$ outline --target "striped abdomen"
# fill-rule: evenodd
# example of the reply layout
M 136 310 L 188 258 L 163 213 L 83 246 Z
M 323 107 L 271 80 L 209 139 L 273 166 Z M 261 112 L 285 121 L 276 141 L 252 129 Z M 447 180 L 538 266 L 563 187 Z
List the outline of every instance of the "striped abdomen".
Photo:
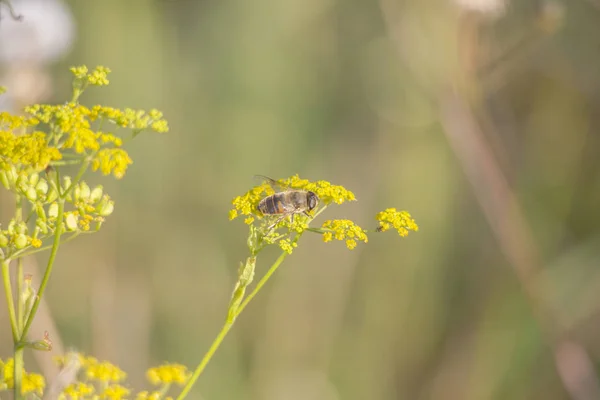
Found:
M 258 205 L 258 209 L 261 213 L 269 215 L 272 214 L 283 214 L 289 211 L 289 206 L 286 207 L 287 197 L 286 192 L 281 192 L 267 197 L 261 200 Z

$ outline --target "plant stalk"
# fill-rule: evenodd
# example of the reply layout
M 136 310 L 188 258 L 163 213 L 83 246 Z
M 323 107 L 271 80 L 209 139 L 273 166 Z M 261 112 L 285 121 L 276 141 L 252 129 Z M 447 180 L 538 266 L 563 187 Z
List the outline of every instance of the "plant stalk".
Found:
M 63 198 L 58 201 L 58 212 L 56 220 L 56 225 L 53 243 L 49 259 L 44 275 L 33 304 L 26 321 L 20 339 L 22 341 L 26 340 L 26 337 L 41 301 L 43 295 L 51 274 L 58 250 L 62 233 L 62 225 L 64 217 L 64 210 L 65 202 Z
M 235 320 L 271 277 L 289 254 L 286 252 L 282 252 L 282 253 L 252 290 L 239 306 L 235 314 L 235 318 L 228 319 L 223 327 L 215 339 L 188 381 L 176 399 L 177 400 L 183 400 L 187 395 L 212 358 L 216 351 L 220 346 L 222 342 L 233 325 Z M 297 235 L 294 240 L 296 243 L 301 235 Z

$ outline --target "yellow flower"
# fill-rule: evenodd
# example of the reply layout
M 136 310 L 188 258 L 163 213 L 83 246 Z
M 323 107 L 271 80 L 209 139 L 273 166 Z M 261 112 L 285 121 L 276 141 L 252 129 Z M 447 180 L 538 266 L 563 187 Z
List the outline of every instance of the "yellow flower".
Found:
M 23 369 L 21 393 L 25 395 L 29 393 L 36 393 L 37 395 L 42 396 L 45 385 L 45 380 L 43 376 L 35 373 L 28 373 Z M 9 390 L 14 388 L 14 358 L 9 358 L 1 365 L 2 371 L 3 382 Z
M 389 208 L 384 211 L 377 213 L 376 218 L 380 224 L 377 230 L 382 232 L 388 230 L 392 227 L 397 230 L 398 234 L 403 237 L 408 236 L 409 230 L 418 231 L 418 226 L 407 211 L 398 211 L 394 208 Z
M 74 75 L 77 78 L 83 78 L 87 76 L 88 68 L 84 65 L 85 66 L 71 67 L 70 70 Z
M 186 367 L 180 364 L 165 364 L 160 366 L 148 369 L 147 373 L 147 377 L 150 382 L 155 385 L 164 384 L 176 383 L 182 386 L 187 381 L 190 375 Z
M 136 396 L 136 400 L 160 400 L 162 396 L 162 392 L 156 391 L 150 393 L 147 391 L 141 391 L 143 392 L 139 392 Z
M 88 83 L 93 85 L 100 86 L 108 85 L 109 83 L 107 76 L 111 71 L 109 68 L 101 66 L 97 66 L 95 70 L 87 76 Z
M 104 389 L 104 391 L 100 394 L 99 398 L 102 399 L 118 400 L 122 400 L 128 396 L 130 392 L 130 390 L 124 387 L 117 384 L 114 384 Z
M 108 175 L 112 173 L 117 179 L 121 179 L 124 175 L 128 166 L 133 163 L 127 152 L 118 148 L 105 149 L 99 151 L 96 156 L 92 161 L 92 168 L 95 172 L 99 168 L 103 175 Z
M 27 134 L 17 135 L 7 131 L 0 131 L 0 167 L 7 164 L 18 165 L 31 166 L 38 170 L 44 169 L 51 161 L 60 160 L 62 157 L 59 150 L 49 145 L 43 132 L 36 132 Z
M 279 240 L 278 244 L 281 249 L 289 254 L 291 254 L 294 248 L 297 247 L 297 243 L 293 242 L 293 244 L 288 238 Z
M 43 376 L 39 374 L 34 373 L 30 373 L 24 372 L 23 376 L 22 385 L 22 394 L 35 393 L 42 397 L 45 386 L 45 380 Z
M 77 67 L 71 67 L 70 70 L 72 72 L 76 79 L 92 85 L 101 86 L 108 85 L 109 83 L 107 76 L 111 71 L 108 67 L 98 66 L 90 73 L 88 73 L 88 68 L 85 66 L 79 66 Z
M 328 242 L 334 239 L 339 240 L 345 240 L 347 248 L 351 250 L 357 246 L 357 240 L 367 243 L 369 241 L 365 231 L 360 226 L 356 225 L 353 221 L 345 219 L 340 219 L 338 220 L 328 220 L 323 223 L 322 229 L 327 231 L 323 235 L 323 241 Z
M 80 382 L 76 382 L 67 386 L 63 391 L 62 394 L 66 399 L 73 400 L 82 400 L 95 393 L 95 389 L 93 385 L 88 384 Z
M 116 366 L 106 361 L 99 362 L 93 358 L 87 357 L 83 365 L 86 371 L 86 375 L 88 379 L 95 380 L 105 383 L 118 382 L 123 381 L 126 377 L 126 373 Z

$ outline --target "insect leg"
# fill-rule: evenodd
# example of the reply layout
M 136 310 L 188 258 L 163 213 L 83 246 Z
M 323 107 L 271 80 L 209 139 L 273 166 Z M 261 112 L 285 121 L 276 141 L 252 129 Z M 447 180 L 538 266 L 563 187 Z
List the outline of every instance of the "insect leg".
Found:
M 286 217 L 287 217 L 287 214 L 284 214 L 280 217 L 272 224 L 267 228 L 267 231 L 269 234 L 271 230 L 280 222 Z

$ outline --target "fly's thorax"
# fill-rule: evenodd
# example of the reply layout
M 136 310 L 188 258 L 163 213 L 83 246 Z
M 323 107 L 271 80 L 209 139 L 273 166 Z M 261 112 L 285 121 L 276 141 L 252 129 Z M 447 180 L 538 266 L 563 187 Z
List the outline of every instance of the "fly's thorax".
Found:
M 283 193 L 287 193 L 288 204 L 292 209 L 300 211 L 304 211 L 308 209 L 307 195 L 306 191 L 295 190 L 291 190 Z

